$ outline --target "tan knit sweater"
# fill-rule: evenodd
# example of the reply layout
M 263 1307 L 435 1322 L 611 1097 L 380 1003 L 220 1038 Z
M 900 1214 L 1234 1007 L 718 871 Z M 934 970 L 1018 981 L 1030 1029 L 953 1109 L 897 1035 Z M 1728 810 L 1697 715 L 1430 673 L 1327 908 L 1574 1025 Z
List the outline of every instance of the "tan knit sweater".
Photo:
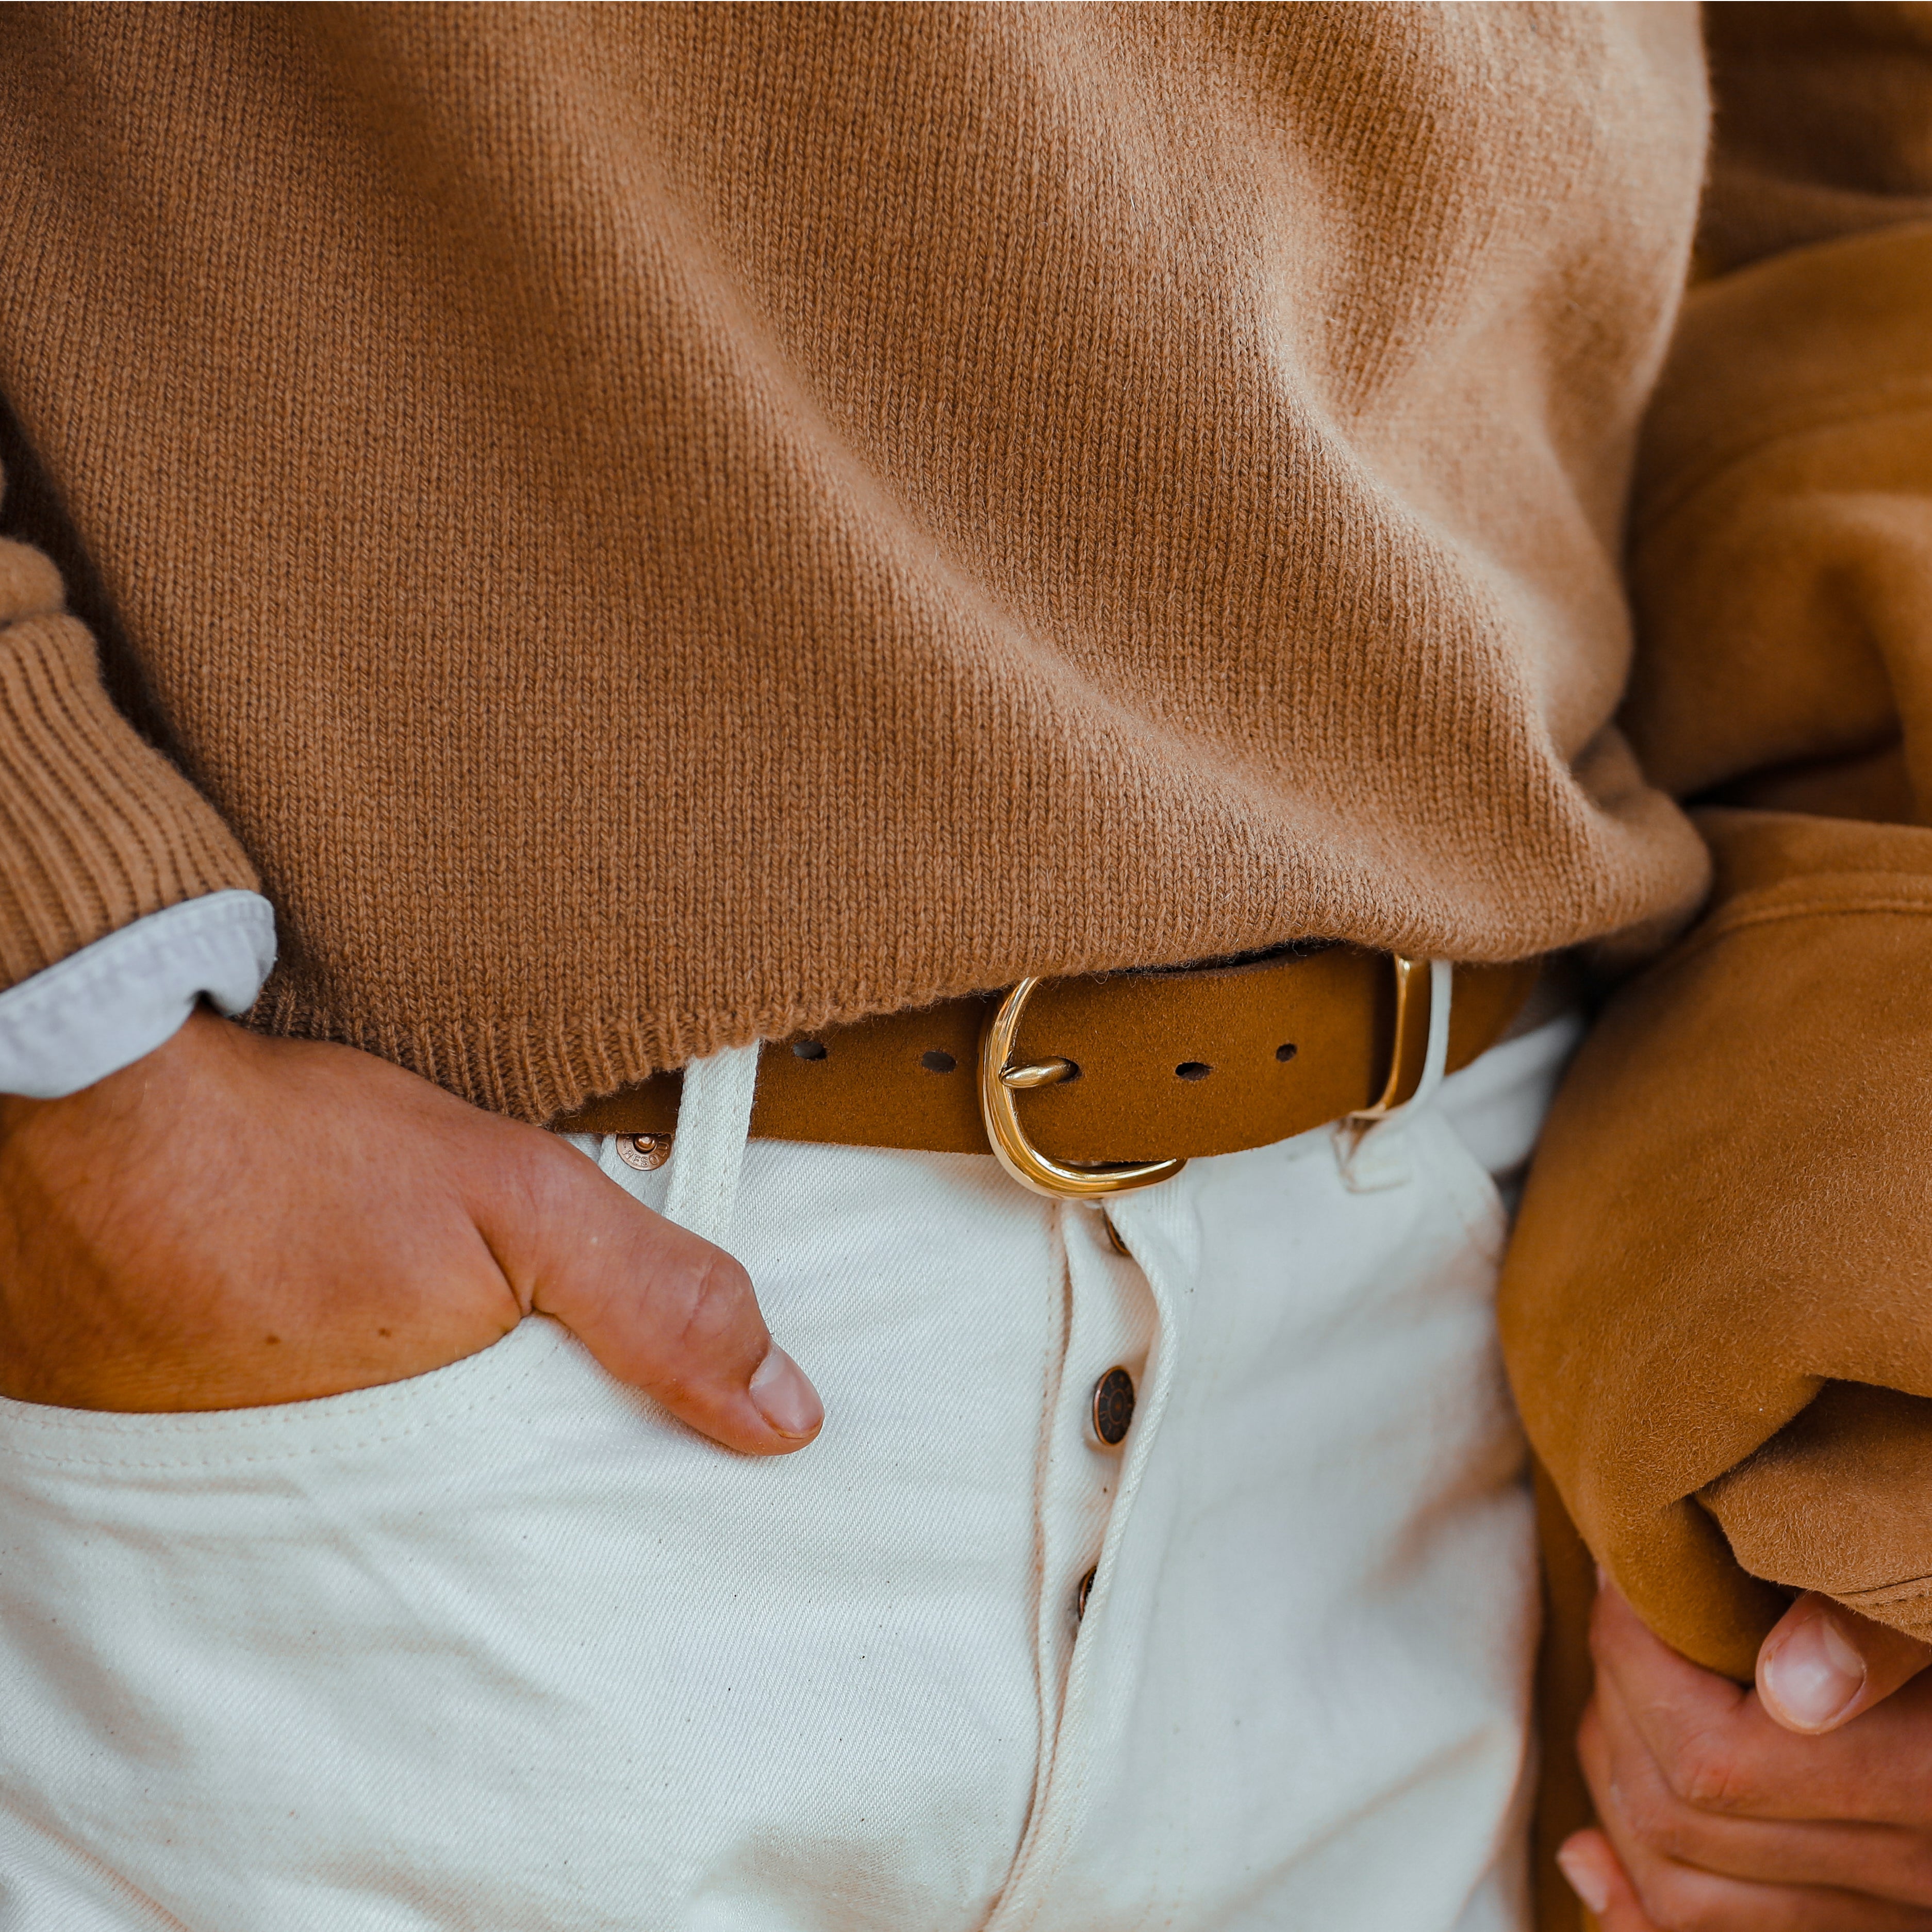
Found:
M 716 1046 L 1054 970 L 1176 960 L 1316 932 L 1474 957 L 1523 953 L 1687 906 L 1703 878 L 1698 844 L 1606 732 L 1628 646 L 1616 554 L 1632 440 L 1676 308 L 1698 187 L 1704 118 L 1693 20 L 1586 8 L 106 8 L 12 13 L 0 73 L 0 385 L 72 528 L 122 709 L 166 754 L 155 758 L 100 697 L 86 640 L 26 560 L 11 570 L 0 771 L 7 820 L 0 949 L 14 979 L 159 904 L 261 875 L 285 946 L 266 1022 L 367 1043 L 494 1106 L 533 1117 Z
M 1706 86 L 1694 10 L 1681 6 L 36 6 L 6 10 L 0 54 L 0 386 L 10 409 L 10 527 L 52 553 L 104 661 L 40 557 L 9 551 L 0 590 L 0 972 L 16 981 L 145 911 L 260 877 L 284 947 L 260 1024 L 358 1042 L 527 1118 L 714 1047 L 1051 972 L 1184 960 L 1316 933 L 1468 959 L 1508 958 L 1686 916 L 1706 886 L 1705 848 L 1612 726 L 1632 646 L 1621 567 L 1633 451 L 1678 310 L 1704 168 Z M 1924 28 L 1903 8 L 1733 8 L 1744 136 L 1711 232 L 1719 264 L 1927 214 L 1924 92 L 1858 79 Z M 1805 752 L 1809 713 L 1765 721 L 1748 664 L 1704 680 L 1700 636 L 1672 639 L 1670 773 L 1703 784 Z M 1828 64 L 1778 51 L 1802 17 L 1830 34 L 1863 142 L 1784 182 L 1751 158 L 1779 75 Z M 1749 298 L 1708 352 L 1748 416 L 1792 344 L 1759 340 Z

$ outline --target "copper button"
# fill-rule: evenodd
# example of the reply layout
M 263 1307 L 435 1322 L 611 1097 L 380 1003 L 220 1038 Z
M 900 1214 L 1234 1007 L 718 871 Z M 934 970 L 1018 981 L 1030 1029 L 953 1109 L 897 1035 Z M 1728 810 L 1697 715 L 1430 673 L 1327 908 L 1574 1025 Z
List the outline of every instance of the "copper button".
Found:
M 1115 1366 L 1098 1380 L 1093 1391 L 1090 1420 L 1094 1438 L 1101 1446 L 1111 1450 L 1120 1448 L 1129 1431 L 1136 1406 L 1136 1390 L 1131 1375 L 1123 1367 Z
M 614 1137 L 618 1156 L 627 1166 L 640 1171 L 652 1171 L 663 1166 L 669 1158 L 673 1137 L 668 1134 L 619 1134 Z
M 1076 1621 L 1084 1619 L 1084 1614 L 1098 1572 L 1096 1567 L 1090 1568 L 1082 1577 L 1077 1587 L 1075 1604 L 1075 1615 Z

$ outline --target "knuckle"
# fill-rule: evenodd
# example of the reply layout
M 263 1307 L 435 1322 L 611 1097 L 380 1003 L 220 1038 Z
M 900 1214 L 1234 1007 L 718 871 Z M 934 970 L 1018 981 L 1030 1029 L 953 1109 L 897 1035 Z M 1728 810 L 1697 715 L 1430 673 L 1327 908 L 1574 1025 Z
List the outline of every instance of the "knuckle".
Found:
M 749 1277 L 742 1265 L 722 1251 L 713 1250 L 667 1271 L 657 1284 L 660 1300 L 680 1342 L 698 1345 L 718 1337 L 737 1324 L 752 1292 Z
M 1683 1803 L 1701 1811 L 1732 1812 L 1744 1808 L 1750 1796 L 1753 1782 L 1733 1742 L 1706 1730 L 1688 1732 L 1673 1741 L 1670 1748 L 1658 1755 L 1660 1768 L 1672 1793 Z
M 528 1192 L 532 1208 L 556 1211 L 578 1204 L 586 1190 L 593 1188 L 601 1178 L 594 1164 L 560 1138 L 548 1132 L 501 1138 L 498 1144 L 500 1154 Z
M 714 1316 L 735 1318 L 752 1294 L 752 1286 L 748 1272 L 734 1257 L 716 1250 L 695 1264 L 696 1294 L 702 1306 Z
M 478 1141 L 474 1156 L 466 1162 L 465 1175 L 476 1186 L 481 1213 L 487 1218 L 492 1206 L 506 1212 L 508 1218 L 520 1227 L 541 1229 L 571 1214 L 579 1168 L 586 1166 L 580 1154 L 545 1134 L 496 1132 Z
M 1692 1840 L 1696 1834 L 1694 1814 L 1660 1784 L 1646 1779 L 1634 1789 L 1620 1786 L 1616 1793 L 1618 1808 L 1627 1830 L 1648 1850 L 1667 1858 L 1684 1858 L 1693 1851 Z

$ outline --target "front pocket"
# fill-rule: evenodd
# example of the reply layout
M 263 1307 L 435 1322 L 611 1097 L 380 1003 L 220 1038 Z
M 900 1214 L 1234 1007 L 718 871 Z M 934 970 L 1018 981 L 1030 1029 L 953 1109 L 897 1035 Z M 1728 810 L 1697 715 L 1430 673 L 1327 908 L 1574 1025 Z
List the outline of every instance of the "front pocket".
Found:
M 790 1458 L 733 1456 L 608 1376 L 566 1330 L 539 1317 L 481 1354 L 416 1379 L 305 1404 L 191 1414 L 133 1415 L 0 1406 L 0 1906 L 8 1842 L 62 1846 L 194 1932 L 572 1932 L 728 1923 L 965 1929 L 982 1919 L 1010 1860 L 1036 1768 L 1030 1484 L 994 1484 L 956 1442 L 908 1443 L 903 1430 L 855 1427 L 856 1394 L 819 1444 Z M 871 1270 L 790 1281 L 774 1262 L 761 1272 L 770 1299 L 810 1300 L 822 1318 L 877 1296 Z M 881 1382 L 872 1325 L 838 1319 L 814 1349 L 865 1388 Z M 1011 1391 L 1012 1363 L 992 1348 L 954 1378 L 983 1414 Z M 948 1294 L 932 1304 L 959 1331 L 942 1357 L 960 1356 L 989 1318 Z M 1030 1474 L 1036 1414 L 1014 1450 Z M 850 1897 L 854 1870 L 868 1873 L 864 1910 Z
M 453 1420 L 493 1400 L 532 1374 L 566 1346 L 565 1330 L 546 1317 L 528 1318 L 496 1343 L 442 1367 L 416 1376 L 311 1400 L 237 1408 L 184 1412 L 130 1412 L 68 1408 L 0 1397 L 0 1470 L 46 1466 L 81 1470 L 196 1471 L 231 1462 L 272 1460 L 401 1438 L 440 1420 Z
M 394 1857 L 393 1822 L 415 1812 L 425 1856 L 476 1831 L 435 1798 L 463 1784 L 435 1737 L 520 1677 L 524 1702 L 541 1702 L 516 1654 L 530 1646 L 507 1623 L 543 1607 L 517 1572 L 516 1521 L 530 1518 L 532 1444 L 550 1418 L 608 1408 L 650 1435 L 649 1405 L 610 1381 L 558 1324 L 536 1317 L 483 1352 L 418 1377 L 306 1402 L 196 1413 L 110 1414 L 0 1401 L 0 1810 L 22 1856 L 101 1873 L 196 1932 L 428 1924 L 401 1898 L 418 1856 Z M 486 1848 L 465 1844 L 484 1873 Z

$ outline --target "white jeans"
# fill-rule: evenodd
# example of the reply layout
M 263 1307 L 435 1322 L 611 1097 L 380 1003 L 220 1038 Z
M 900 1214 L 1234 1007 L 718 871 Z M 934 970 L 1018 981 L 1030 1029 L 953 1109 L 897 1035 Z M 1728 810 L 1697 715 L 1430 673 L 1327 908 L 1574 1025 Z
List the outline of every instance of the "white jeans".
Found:
M 754 1142 L 746 1154 L 733 1232 L 775 1333 L 818 1382 L 830 1420 L 813 1448 L 766 1461 L 724 1453 L 609 1379 L 561 1328 L 534 1318 L 486 1352 L 416 1380 L 308 1404 L 197 1415 L 108 1415 L 0 1402 L 0 1932 L 590 1932 L 1123 1931 L 1126 1927 L 1499 1932 L 1522 1923 L 1522 1805 L 1534 1569 L 1519 1442 L 1498 1364 L 1490 1300 L 1504 1224 L 1491 1174 L 1526 1154 L 1572 1028 L 1563 1022 L 1495 1050 L 1390 1130 L 1350 1186 L 1331 1131 L 1211 1160 L 1114 1207 L 1124 1256 L 1096 1212 L 1022 1192 L 988 1159 Z M 1138 1396 L 1124 1448 L 1099 1447 L 1086 1423 L 1096 1379 L 1123 1366 Z M 666 1177 L 633 1173 L 603 1150 L 605 1172 L 652 1201 Z

